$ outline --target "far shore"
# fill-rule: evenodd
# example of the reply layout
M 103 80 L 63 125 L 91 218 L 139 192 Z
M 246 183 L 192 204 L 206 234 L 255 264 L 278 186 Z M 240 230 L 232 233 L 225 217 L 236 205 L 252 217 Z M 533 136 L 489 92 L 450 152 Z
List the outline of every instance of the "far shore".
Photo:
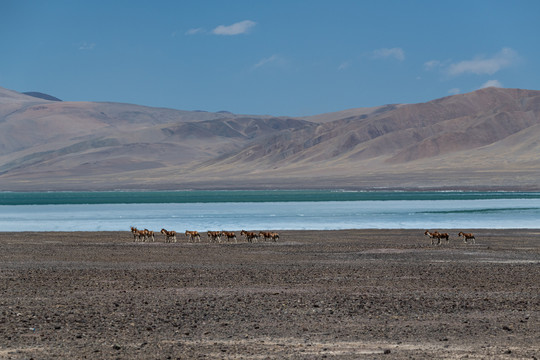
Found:
M 305 187 L 292 185 L 286 186 L 248 185 L 232 185 L 224 187 L 223 185 L 211 185 L 199 186 L 193 185 L 186 187 L 182 187 L 167 185 L 157 185 L 152 187 L 135 185 L 126 188 L 122 188 L 108 185 L 103 186 L 89 187 L 86 185 L 76 186 L 56 185 L 48 187 L 42 187 L 38 185 L 21 185 L 15 184 L 8 186 L 3 184 L 4 188 L 0 189 L 0 192 L 19 192 L 23 193 L 34 192 L 121 192 L 170 191 L 271 191 L 275 190 L 290 191 L 316 190 L 327 191 L 393 192 L 506 192 L 540 192 L 540 185 L 535 184 L 521 185 L 495 186 L 486 185 L 470 186 L 430 186 L 410 187 L 390 186 L 386 187 L 374 186 L 356 186 L 352 185 L 334 186 L 321 186 Z

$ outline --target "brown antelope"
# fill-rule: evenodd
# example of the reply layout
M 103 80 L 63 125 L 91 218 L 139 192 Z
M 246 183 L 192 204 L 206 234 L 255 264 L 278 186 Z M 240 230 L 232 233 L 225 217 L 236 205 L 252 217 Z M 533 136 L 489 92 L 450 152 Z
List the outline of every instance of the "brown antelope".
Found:
M 194 240 L 197 239 L 199 243 L 201 239 L 200 236 L 200 234 L 196 231 L 192 231 L 186 230 L 185 235 L 187 237 L 189 237 L 189 241 L 192 242 L 196 241 Z
M 171 230 L 172 231 L 167 231 L 166 229 L 162 228 L 160 232 L 166 236 L 166 242 L 169 242 L 174 241 L 175 243 L 177 242 L 176 235 L 177 234 L 176 232 Z
M 264 237 L 264 240 L 271 239 L 275 242 L 276 241 L 279 239 L 279 234 L 275 232 L 266 232 L 260 231 L 259 233 L 259 237 Z
M 210 241 L 216 241 L 220 243 L 221 243 L 221 240 L 222 232 L 218 231 L 208 231 L 207 234 L 208 238 L 212 240 Z
M 235 232 L 231 232 L 224 231 L 220 232 L 227 238 L 227 241 L 231 241 L 231 239 L 234 239 L 235 242 L 237 242 L 237 238 L 236 237 Z
M 465 242 L 466 244 L 468 240 L 472 240 L 472 243 L 475 243 L 475 237 L 473 233 L 469 233 L 459 232 L 458 236 L 463 237 L 464 244 Z
M 441 240 L 441 239 L 445 239 L 447 244 L 449 243 L 449 234 L 447 233 L 438 233 L 437 231 L 437 236 L 439 239 L 439 244 Z
M 150 238 L 151 238 L 153 243 L 155 240 L 154 231 L 149 230 L 144 228 L 143 233 L 145 241 Z
M 131 230 L 134 237 L 134 241 L 141 241 L 143 242 L 147 240 L 150 235 L 150 231 L 146 229 L 142 230 L 138 230 L 137 228 L 133 227 L 132 226 Z M 152 235 L 153 237 L 153 233 L 152 231 Z
M 137 242 L 137 238 L 139 237 L 139 230 L 135 227 L 131 226 L 131 232 L 133 236 L 135 242 L 136 240 Z
M 254 239 L 259 239 L 259 235 L 254 232 L 248 232 L 244 230 L 242 230 L 240 234 L 245 236 L 247 241 L 249 242 L 253 242 Z
M 438 241 L 437 245 L 439 245 L 441 244 L 441 240 L 439 236 L 438 238 L 439 233 L 436 231 L 432 233 L 427 230 L 426 230 L 424 234 L 424 235 L 429 237 L 430 239 L 431 237 L 431 245 L 434 245 L 434 239 L 437 239 Z

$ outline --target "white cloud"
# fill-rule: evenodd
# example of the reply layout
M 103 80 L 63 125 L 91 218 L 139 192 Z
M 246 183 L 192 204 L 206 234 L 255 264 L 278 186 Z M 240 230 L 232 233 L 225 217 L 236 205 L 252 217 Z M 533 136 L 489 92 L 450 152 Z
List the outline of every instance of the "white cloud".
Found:
M 215 28 L 212 33 L 216 35 L 236 35 L 243 34 L 249 32 L 251 28 L 253 28 L 256 24 L 256 22 L 249 20 L 243 20 L 245 21 L 238 22 L 228 26 L 222 25 Z
M 501 82 L 497 80 L 490 80 L 486 82 L 479 88 L 481 89 L 485 88 L 492 87 L 502 88 L 503 86 Z
M 348 61 L 346 61 L 342 63 L 338 66 L 338 70 L 344 70 L 350 67 L 350 62 Z
M 203 28 L 193 28 L 186 31 L 186 33 L 184 34 L 189 35 L 193 35 L 205 32 Z
M 446 71 L 449 75 L 454 76 L 469 73 L 480 75 L 485 74 L 491 75 L 515 63 L 519 59 L 517 52 L 510 48 L 503 48 L 500 52 L 489 58 L 477 57 L 472 60 L 467 60 L 452 64 L 449 65 Z
M 459 94 L 461 92 L 459 88 L 453 88 L 449 90 L 448 89 L 448 93 L 454 95 Z
M 400 61 L 402 61 L 405 59 L 405 55 L 403 49 L 399 48 L 380 48 L 382 49 L 377 49 L 373 51 L 373 54 L 374 58 L 394 58 Z
M 79 45 L 79 50 L 92 50 L 94 49 L 96 44 L 94 43 L 90 43 L 84 42 Z
M 281 57 L 275 54 L 271 56 L 266 58 L 261 59 L 259 62 L 252 66 L 253 71 L 254 70 L 261 67 L 266 66 L 270 64 L 284 64 L 285 60 Z
M 438 60 L 432 60 L 424 63 L 424 66 L 425 70 L 433 70 L 438 68 L 442 65 L 440 61 Z

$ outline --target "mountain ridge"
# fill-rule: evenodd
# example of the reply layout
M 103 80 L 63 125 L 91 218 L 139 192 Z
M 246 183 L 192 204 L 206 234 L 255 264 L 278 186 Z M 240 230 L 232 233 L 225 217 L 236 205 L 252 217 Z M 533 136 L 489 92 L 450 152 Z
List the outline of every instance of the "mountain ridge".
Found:
M 540 90 L 486 88 L 469 93 L 449 96 L 418 104 L 394 104 L 302 117 L 259 115 L 240 115 L 224 112 L 187 111 L 108 102 L 58 102 L 35 98 L 0 87 L 0 191 L 146 189 L 330 188 L 369 189 L 539 189 L 540 163 Z

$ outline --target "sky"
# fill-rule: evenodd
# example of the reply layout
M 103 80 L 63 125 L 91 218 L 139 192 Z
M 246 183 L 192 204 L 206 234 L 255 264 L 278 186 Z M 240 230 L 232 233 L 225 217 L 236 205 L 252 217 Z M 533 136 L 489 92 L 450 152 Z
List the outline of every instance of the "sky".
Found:
M 0 0 L 0 87 L 20 92 L 37 91 L 55 96 L 65 101 L 108 101 L 187 110 L 226 111 L 241 114 L 266 114 L 278 116 L 301 116 L 396 103 L 419 103 L 451 95 L 470 92 L 488 86 L 540 90 L 540 0 L 454 0 L 450 1 L 336 0 L 281 0 L 215 1 L 195 0 L 164 1 Z

